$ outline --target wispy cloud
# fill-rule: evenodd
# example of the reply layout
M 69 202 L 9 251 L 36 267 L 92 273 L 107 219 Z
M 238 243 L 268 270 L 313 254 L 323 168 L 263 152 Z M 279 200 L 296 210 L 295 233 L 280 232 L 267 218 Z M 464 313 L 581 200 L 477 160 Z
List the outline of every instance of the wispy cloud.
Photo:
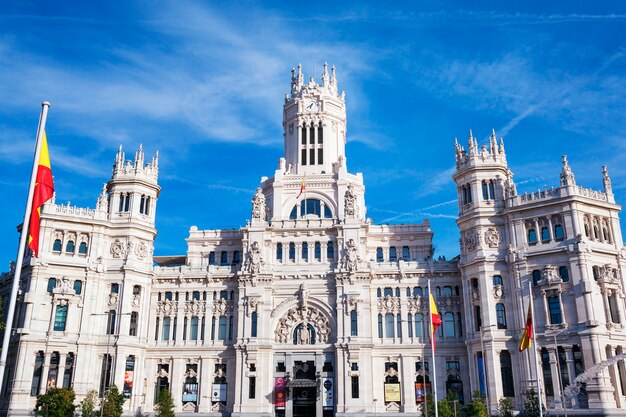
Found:
M 385 218 L 380 222 L 385 223 L 389 223 L 401 221 L 406 222 L 419 220 L 425 218 L 435 218 L 456 219 L 456 214 L 430 212 L 429 210 L 446 206 L 450 206 L 456 204 L 457 200 L 456 199 L 439 203 L 407 212 L 402 212 L 385 209 L 374 208 L 373 211 L 384 213 L 393 214 L 393 216 Z

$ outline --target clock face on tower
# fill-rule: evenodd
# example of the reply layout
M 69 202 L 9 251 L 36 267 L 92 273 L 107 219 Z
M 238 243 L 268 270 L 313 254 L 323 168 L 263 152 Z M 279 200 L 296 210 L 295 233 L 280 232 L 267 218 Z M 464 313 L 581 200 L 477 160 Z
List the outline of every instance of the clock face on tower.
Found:
M 305 102 L 305 110 L 310 112 L 317 111 L 319 108 L 318 102 L 315 100 L 309 100 Z

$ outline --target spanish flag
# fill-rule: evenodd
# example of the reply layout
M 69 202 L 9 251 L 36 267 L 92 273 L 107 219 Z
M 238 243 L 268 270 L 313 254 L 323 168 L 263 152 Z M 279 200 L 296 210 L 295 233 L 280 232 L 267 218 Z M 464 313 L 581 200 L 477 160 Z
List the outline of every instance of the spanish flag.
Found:
M 46 135 L 44 130 L 42 137 L 42 141 L 37 171 L 32 204 L 30 219 L 28 242 L 28 247 L 33 250 L 35 258 L 38 256 L 40 223 L 40 217 L 41 209 L 45 202 L 52 198 L 54 191 L 54 187 L 49 155 Z
M 429 292 L 430 302 L 431 328 L 431 337 L 433 352 L 436 348 L 435 336 L 435 332 L 442 323 L 441 318 L 437 310 L 436 304 L 431 292 L 430 294 Z
M 299 198 L 305 190 L 305 187 L 306 173 L 305 173 L 302 179 L 301 184 L 300 191 L 296 198 L 296 199 L 300 199 Z
M 533 334 L 532 315 L 531 306 L 529 305 L 526 322 L 523 335 L 522 336 L 519 348 L 520 352 L 531 347 L 532 346 Z

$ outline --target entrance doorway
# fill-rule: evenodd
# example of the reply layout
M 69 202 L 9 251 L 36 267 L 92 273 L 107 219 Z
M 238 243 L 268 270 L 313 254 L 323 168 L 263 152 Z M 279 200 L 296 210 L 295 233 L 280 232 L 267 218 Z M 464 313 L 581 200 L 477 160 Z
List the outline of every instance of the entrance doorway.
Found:
M 316 387 L 293 387 L 293 417 L 311 417 L 316 415 Z

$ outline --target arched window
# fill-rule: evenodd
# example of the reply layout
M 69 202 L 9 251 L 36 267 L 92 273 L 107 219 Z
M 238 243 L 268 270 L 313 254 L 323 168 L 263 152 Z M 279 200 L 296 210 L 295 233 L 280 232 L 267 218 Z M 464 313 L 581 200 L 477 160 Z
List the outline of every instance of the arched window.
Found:
M 377 288 L 377 297 L 380 297 L 378 298 L 382 297 L 382 293 L 381 288 Z
M 299 204 L 300 212 L 300 217 L 309 217 L 328 218 L 332 218 L 332 213 L 329 207 L 320 200 L 318 199 L 312 199 L 311 198 L 302 200 Z M 298 205 L 296 204 L 293 208 L 290 213 L 290 219 L 297 219 L 297 211 Z
M 396 297 L 400 297 L 400 291 L 399 287 L 396 287 L 395 290 L 395 295 Z
M 334 254 L 334 244 L 331 240 L 327 245 L 327 258 L 330 259 L 334 259 L 335 255 Z
M 589 226 L 586 222 L 584 225 L 585 235 L 586 237 L 590 237 L 590 233 Z
M 396 334 L 398 338 L 401 338 L 402 336 L 401 316 L 401 314 L 397 314 L 396 317 L 396 328 L 397 326 Z
M 75 248 L 75 244 L 73 240 L 69 240 L 66 245 L 65 252 L 68 253 L 74 253 Z
M 294 261 L 295 261 L 295 243 L 291 242 L 290 244 L 289 242 L 289 260 Z
M 410 313 L 408 313 L 407 317 L 407 321 L 408 327 L 407 325 L 408 333 L 407 337 L 412 338 L 413 336 L 413 315 Z
M 383 337 L 383 323 L 382 314 L 379 313 L 378 316 L 377 325 L 378 323 L 378 337 L 382 339 Z
M 278 243 L 277 245 L 276 254 L 276 259 L 280 261 L 282 261 L 283 253 L 283 248 L 282 243 Z
M 498 329 L 507 329 L 507 325 L 505 307 L 503 303 L 497 303 L 496 306 L 496 311 L 497 325 Z
M 252 312 L 251 317 L 251 337 L 257 337 L 257 333 L 258 317 L 256 310 L 255 312 Z
M 211 251 L 209 254 L 209 265 L 215 265 L 216 263 L 216 256 L 214 251 Z
M 454 313 L 450 312 L 448 312 L 444 314 L 444 321 L 443 325 L 444 329 L 444 337 L 455 337 L 456 335 L 456 330 Z
M 55 252 L 60 253 L 62 249 L 62 243 L 61 239 L 56 239 L 53 244 L 53 252 Z
M 224 251 L 221 252 L 220 260 L 220 264 L 221 266 L 225 266 L 228 265 L 228 252 Z
M 569 282 L 570 280 L 568 268 L 566 266 L 563 266 L 559 267 L 559 274 L 563 282 Z
M 544 380 L 545 392 L 547 396 L 554 396 L 553 381 L 550 362 L 550 356 L 548 351 L 545 347 L 541 347 L 541 361 Z
M 74 361 L 74 353 L 71 352 L 67 354 L 65 362 L 65 369 L 64 371 L 62 387 L 65 388 L 70 388 L 72 384 L 73 369 Z
M 383 251 L 382 247 L 377 247 L 376 250 L 376 261 L 379 262 L 379 263 L 384 261 L 383 252 Z
M 403 246 L 402 251 L 402 260 L 406 262 L 410 261 L 410 251 L 408 246 Z
M 533 244 L 537 242 L 537 235 L 535 229 L 529 229 L 528 232 L 528 242 L 529 244 Z
M 595 239 L 599 239 L 600 233 L 599 235 L 599 230 L 598 226 L 594 224 L 593 228 L 594 238 Z
M 550 235 L 549 228 L 547 227 L 542 227 L 541 230 L 541 237 L 542 241 L 549 241 L 550 239 Z
M 358 334 L 358 330 L 357 311 L 355 310 L 351 310 L 350 314 L 351 322 L 351 336 L 357 336 Z
M 495 200 L 495 185 L 494 180 L 490 180 L 488 184 L 489 188 L 489 197 L 491 200 Z
M 68 305 L 56 305 L 56 311 L 54 323 L 54 331 L 65 331 L 68 308 Z
M 468 184 L 466 185 L 467 193 L 467 203 L 470 204 L 473 202 L 472 196 L 472 192 L 470 184 Z
M 558 224 L 554 226 L 554 234 L 555 240 L 560 240 L 564 239 L 564 231 L 562 225 Z
M 393 289 L 390 287 L 385 287 L 384 289 L 383 296 L 386 297 L 392 297 L 393 295 Z
M 320 242 L 315 242 L 314 247 L 314 258 L 318 261 L 322 260 L 321 259 L 321 246 Z
M 302 259 L 306 261 L 307 259 L 308 261 L 308 244 L 307 242 L 303 242 L 302 245 Z
M 397 257 L 396 248 L 394 247 L 390 247 L 390 256 L 389 258 L 390 262 L 395 262 L 397 261 Z
M 87 253 L 87 243 L 85 242 L 81 242 L 79 246 L 79 250 L 78 253 L 82 255 L 86 255 Z
M 487 200 L 489 199 L 487 183 L 484 179 L 481 184 L 482 186 L 482 196 L 483 200 Z
M 113 310 L 109 310 L 107 320 L 107 334 L 112 335 L 114 335 L 116 330 L 116 324 L 117 326 L 116 319 L 116 310 L 111 309 Z
M 413 290 L 413 296 L 422 296 L 423 294 L 422 288 L 420 287 L 414 287 Z
M 532 273 L 533 285 L 535 285 L 536 286 L 541 279 L 541 271 L 539 270 L 533 270 Z
M 602 230 L 603 232 L 603 239 L 607 242 L 611 243 L 610 240 L 610 235 L 607 227 L 606 224 L 603 224 Z

